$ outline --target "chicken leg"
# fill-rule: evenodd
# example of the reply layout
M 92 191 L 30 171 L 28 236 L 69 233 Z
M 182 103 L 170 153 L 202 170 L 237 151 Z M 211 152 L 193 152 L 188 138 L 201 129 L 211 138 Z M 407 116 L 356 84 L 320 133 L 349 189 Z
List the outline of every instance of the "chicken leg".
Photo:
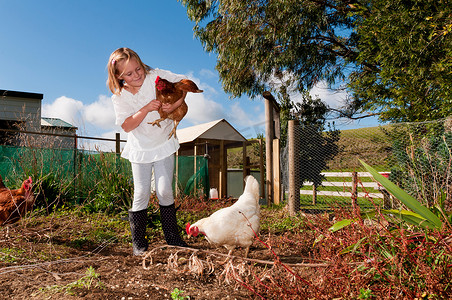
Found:
M 226 258 L 224 261 L 217 261 L 218 264 L 223 265 L 228 262 L 231 258 L 231 255 L 234 249 L 230 249 Z
M 176 120 L 174 120 L 174 127 L 170 133 L 169 137 L 167 138 L 170 139 L 173 134 L 175 138 L 177 138 L 176 135 L 176 130 L 178 125 L 180 121 Z
M 148 124 L 150 124 L 154 126 L 157 125 L 158 127 L 162 127 L 160 126 L 160 122 L 166 119 L 167 118 L 160 118 L 152 122 L 148 122 Z

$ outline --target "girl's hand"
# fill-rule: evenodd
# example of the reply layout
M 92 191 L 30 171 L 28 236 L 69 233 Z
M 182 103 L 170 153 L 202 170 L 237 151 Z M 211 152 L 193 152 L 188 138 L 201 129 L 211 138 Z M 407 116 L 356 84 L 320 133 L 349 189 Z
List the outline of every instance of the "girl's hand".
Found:
M 162 111 L 168 113 L 168 114 L 172 112 L 175 108 L 178 108 L 173 104 L 169 103 L 165 103 L 161 105 Z
M 161 102 L 155 99 L 151 101 L 146 105 L 146 107 L 149 112 L 154 111 L 155 111 L 159 110 L 162 105 Z
M 187 92 L 185 91 L 184 90 L 183 96 L 175 102 L 171 104 L 169 103 L 165 103 L 161 106 L 163 111 L 169 114 L 179 107 L 183 102 L 186 96 Z

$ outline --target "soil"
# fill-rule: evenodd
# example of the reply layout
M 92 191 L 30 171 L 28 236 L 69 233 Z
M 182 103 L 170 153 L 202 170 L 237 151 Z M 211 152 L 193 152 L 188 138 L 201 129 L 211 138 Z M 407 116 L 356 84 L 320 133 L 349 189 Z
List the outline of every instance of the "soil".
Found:
M 190 249 L 167 246 L 158 229 L 150 243 L 147 257 L 136 257 L 131 255 L 130 235 L 125 224 L 115 221 L 124 232 L 116 232 L 117 237 L 108 237 L 99 243 L 94 236 L 86 238 L 90 232 L 96 232 L 92 216 L 68 214 L 52 218 L 41 216 L 28 220 L 24 219 L 15 224 L 0 228 L 0 294 L 11 299 L 180 299 L 252 299 L 257 296 L 234 280 L 234 272 L 238 272 L 241 266 L 250 265 L 268 267 L 264 261 L 273 262 L 273 255 L 264 244 L 257 241 L 251 246 L 249 258 L 261 261 L 244 261 L 240 257 L 244 255 L 244 249 L 238 249 L 232 254 L 237 257 L 224 264 L 219 263 L 225 259 L 228 250 L 222 248 L 216 248 L 200 237 L 188 241 Z M 289 248 L 274 248 L 282 258 L 289 262 L 297 262 L 300 253 L 290 253 Z M 93 268 L 96 276 L 87 276 L 88 268 Z M 179 297 L 174 294 L 180 291 Z

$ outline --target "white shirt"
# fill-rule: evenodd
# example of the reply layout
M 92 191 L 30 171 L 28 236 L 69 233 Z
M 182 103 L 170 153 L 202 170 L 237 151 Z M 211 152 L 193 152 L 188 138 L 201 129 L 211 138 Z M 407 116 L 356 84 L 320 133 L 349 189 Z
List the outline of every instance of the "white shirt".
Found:
M 153 111 L 148 113 L 139 126 L 128 133 L 127 142 L 122 152 L 121 156 L 133 163 L 149 163 L 163 159 L 175 153 L 179 148 L 178 140 L 172 136 L 169 140 L 168 138 L 171 131 L 174 127 L 174 121 L 170 119 L 166 119 L 160 122 L 160 127 L 147 124 L 161 117 L 157 111 Z M 155 88 L 155 82 L 157 75 L 171 82 L 176 82 L 187 77 L 164 70 L 152 69 L 146 77 L 139 91 L 135 95 L 124 89 L 122 90 L 120 95 L 113 95 L 112 97 L 116 118 L 116 125 L 121 126 L 127 118 L 133 115 L 152 100 L 156 99 Z

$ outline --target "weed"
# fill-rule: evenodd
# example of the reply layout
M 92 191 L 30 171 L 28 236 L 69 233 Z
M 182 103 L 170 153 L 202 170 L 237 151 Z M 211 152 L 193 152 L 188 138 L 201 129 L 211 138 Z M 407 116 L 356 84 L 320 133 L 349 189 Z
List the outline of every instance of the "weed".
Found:
M 17 262 L 19 258 L 19 256 L 25 252 L 25 251 L 21 249 L 9 248 L 0 248 L 0 260 L 4 262 L 13 263 Z
M 372 299 L 370 298 L 375 297 L 375 295 L 373 295 L 371 290 L 369 289 L 360 288 L 359 292 L 360 292 L 358 299 Z
M 177 288 L 175 288 L 171 293 L 171 298 L 174 300 L 181 300 L 188 299 L 188 300 L 191 298 L 188 296 L 182 296 L 183 292 L 184 293 L 186 292 L 182 290 L 180 290 Z
M 74 295 L 75 293 L 74 289 L 90 289 L 94 284 L 94 288 L 105 288 L 99 278 L 99 274 L 95 272 L 95 270 L 91 265 L 86 271 L 84 276 L 77 280 L 66 285 L 60 286 L 62 285 L 56 285 L 48 286 L 44 288 L 40 288 L 39 291 L 41 293 L 49 293 L 54 294 L 64 292 L 65 294 Z

